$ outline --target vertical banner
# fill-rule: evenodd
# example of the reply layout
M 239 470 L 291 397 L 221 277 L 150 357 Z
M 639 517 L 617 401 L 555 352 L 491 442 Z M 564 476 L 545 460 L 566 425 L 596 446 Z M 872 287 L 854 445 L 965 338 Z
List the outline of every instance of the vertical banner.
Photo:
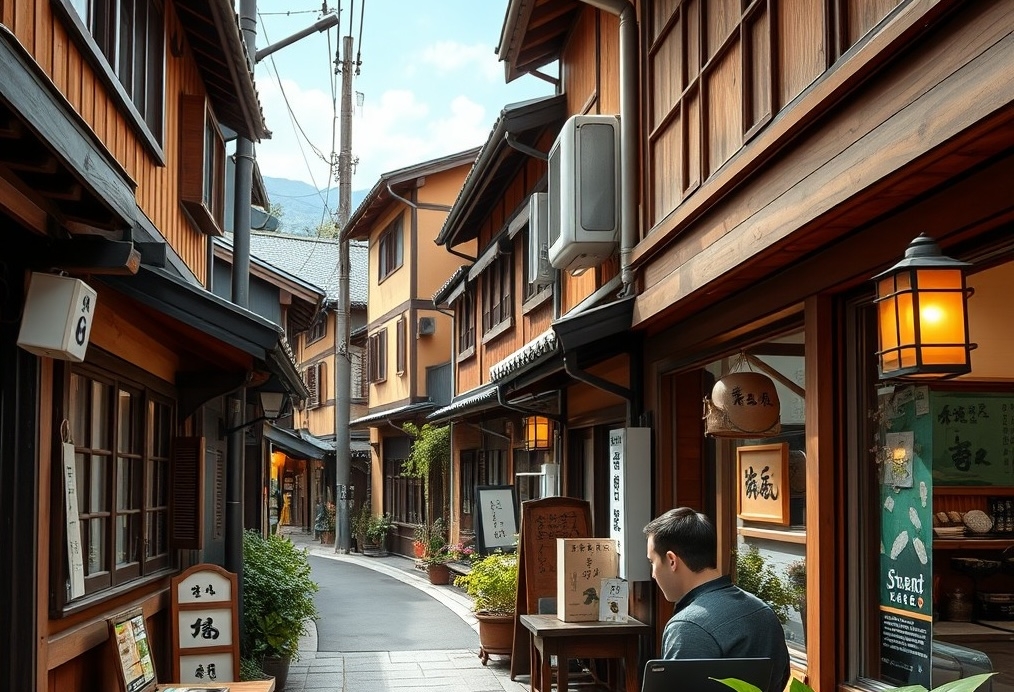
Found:
M 610 513 L 610 538 L 616 541 L 619 557 L 618 576 L 629 581 L 651 581 L 650 564 L 645 558 L 643 528 L 650 520 L 651 499 L 650 494 L 650 428 L 622 428 L 609 431 Z
M 71 601 L 85 594 L 83 556 L 77 494 L 75 451 L 73 443 L 64 441 L 62 445 L 62 455 L 66 524 L 66 538 L 70 581 L 69 586 L 69 597 Z M 64 421 L 65 430 L 68 424 Z
M 878 416 L 882 424 L 878 442 L 878 461 L 881 466 L 880 502 L 881 543 L 880 548 L 880 653 L 882 678 L 898 684 L 931 687 L 932 607 L 932 463 L 929 454 L 932 429 L 930 418 L 915 401 L 913 387 L 883 393 L 879 399 Z

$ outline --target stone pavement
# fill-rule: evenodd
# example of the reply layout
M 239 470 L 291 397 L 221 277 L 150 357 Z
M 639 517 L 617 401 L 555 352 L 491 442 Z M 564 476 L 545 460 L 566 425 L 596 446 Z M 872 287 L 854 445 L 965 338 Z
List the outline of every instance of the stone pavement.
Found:
M 516 681 L 510 681 L 510 658 L 492 655 L 484 667 L 478 656 L 478 634 L 472 649 L 370 652 L 317 652 L 316 626 L 310 622 L 307 635 L 300 642 L 299 659 L 292 662 L 285 690 L 289 692 L 311 692 L 327 690 L 346 692 L 382 692 L 390 690 L 440 690 L 446 692 L 528 692 L 529 676 L 518 676 Z M 296 527 L 286 527 L 281 532 L 297 545 L 305 548 L 314 556 L 345 561 L 391 576 L 409 587 L 419 589 L 451 610 L 477 632 L 478 624 L 472 611 L 470 598 L 457 587 L 432 585 L 424 573 L 416 568 L 413 560 L 401 556 L 367 557 L 360 554 L 336 554 L 333 546 L 324 546 Z M 433 640 L 439 642 L 439 632 L 433 632 Z

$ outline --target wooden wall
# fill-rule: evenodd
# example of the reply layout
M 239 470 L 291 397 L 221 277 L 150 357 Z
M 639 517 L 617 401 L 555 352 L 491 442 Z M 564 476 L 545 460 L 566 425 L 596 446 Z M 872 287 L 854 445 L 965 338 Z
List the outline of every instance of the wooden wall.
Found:
M 187 46 L 179 59 L 169 54 L 170 37 L 180 37 L 184 34 L 171 2 L 167 2 L 166 16 L 165 115 L 161 160 L 135 131 L 132 122 L 123 115 L 126 107 L 115 94 L 111 94 L 77 45 L 73 36 L 53 10 L 53 3 L 28 0 L 5 0 L 0 6 L 0 22 L 9 27 L 67 99 L 137 185 L 136 198 L 141 209 L 160 231 L 168 242 L 201 280 L 206 276 L 206 237 L 191 226 L 184 216 L 179 203 L 179 158 L 180 94 L 205 96 L 205 90 L 192 55 Z

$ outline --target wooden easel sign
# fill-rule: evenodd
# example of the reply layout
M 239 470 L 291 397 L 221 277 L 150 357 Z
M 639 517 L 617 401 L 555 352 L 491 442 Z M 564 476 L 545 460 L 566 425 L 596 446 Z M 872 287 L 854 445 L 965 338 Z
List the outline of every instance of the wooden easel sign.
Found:
M 220 681 L 239 681 L 239 645 L 238 592 L 236 575 L 214 564 L 199 564 L 188 569 L 172 579 L 172 615 L 174 679 L 180 683 L 213 684 Z

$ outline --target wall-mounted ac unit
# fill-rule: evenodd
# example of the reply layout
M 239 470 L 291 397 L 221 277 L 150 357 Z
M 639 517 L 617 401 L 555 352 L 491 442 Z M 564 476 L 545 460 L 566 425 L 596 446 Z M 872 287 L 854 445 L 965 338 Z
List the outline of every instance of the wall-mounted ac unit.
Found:
M 576 273 L 600 264 L 615 252 L 620 224 L 620 142 L 618 117 L 606 115 L 579 115 L 568 118 L 550 151 L 548 165 L 549 260 L 553 267 Z
M 529 222 L 528 265 L 530 274 L 529 279 L 531 284 L 536 287 L 553 285 L 554 269 L 550 263 L 548 254 L 549 240 L 548 193 L 533 193 L 529 205 Z
M 418 319 L 418 336 L 423 336 L 435 334 L 436 323 L 434 317 L 429 317 L 425 316 Z

